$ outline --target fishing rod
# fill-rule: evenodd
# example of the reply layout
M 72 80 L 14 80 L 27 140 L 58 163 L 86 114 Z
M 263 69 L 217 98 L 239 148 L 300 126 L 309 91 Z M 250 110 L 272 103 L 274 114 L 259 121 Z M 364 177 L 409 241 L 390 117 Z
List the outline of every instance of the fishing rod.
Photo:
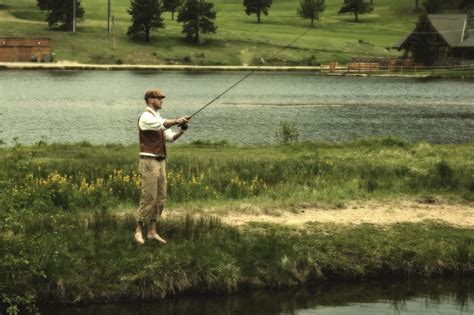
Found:
M 197 114 L 206 108 L 214 102 L 224 95 L 233 88 L 250 76 L 258 70 L 264 65 L 264 61 L 262 58 L 260 65 L 252 71 L 244 76 L 235 83 L 228 88 L 223 92 L 209 102 L 191 115 L 189 116 L 188 120 L 189 120 Z M 300 35 L 298 37 L 282 48 L 270 57 L 271 58 L 278 56 L 281 52 L 290 46 L 302 37 L 312 29 L 308 29 Z M 187 128 L 187 124 L 183 124 L 179 126 L 184 130 L 188 129 Z

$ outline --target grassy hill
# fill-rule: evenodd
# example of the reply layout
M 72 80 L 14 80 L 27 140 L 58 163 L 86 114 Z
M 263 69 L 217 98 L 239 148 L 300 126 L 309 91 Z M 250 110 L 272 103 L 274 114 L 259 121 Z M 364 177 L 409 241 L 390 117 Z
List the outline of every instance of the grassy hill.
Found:
M 337 13 L 343 0 L 326 0 L 326 10 L 314 28 L 275 58 L 270 58 L 273 54 L 305 32 L 310 26 L 309 20 L 302 19 L 295 14 L 300 0 L 275 0 L 268 16 L 262 16 L 262 24 L 257 24 L 255 15 L 246 16 L 241 0 L 215 0 L 217 33 L 210 36 L 203 36 L 204 42 L 199 46 L 185 42 L 182 32 L 182 25 L 171 19 L 171 13 L 167 12 L 163 15 L 167 28 L 153 31 L 151 43 L 146 43 L 140 39 L 133 39 L 127 36 L 126 32 L 131 23 L 127 10 L 130 0 L 112 0 L 112 14 L 115 18 L 114 36 L 107 34 L 107 0 L 81 0 L 82 4 L 85 9 L 84 19 L 78 23 L 77 33 L 63 32 L 53 28 L 49 28 L 44 20 L 46 14 L 38 9 L 35 0 L 0 0 L 0 36 L 44 36 L 53 38 L 53 45 L 57 60 L 75 61 L 83 63 L 175 64 L 228 65 L 258 64 L 263 57 L 268 64 L 303 65 L 312 65 L 334 61 L 345 62 L 352 56 L 395 56 L 399 54 L 396 50 L 389 50 L 405 33 L 413 28 L 417 15 L 414 11 L 415 0 L 374 0 L 375 10 L 370 14 L 360 15 L 360 22 L 355 24 L 353 15 L 341 15 Z

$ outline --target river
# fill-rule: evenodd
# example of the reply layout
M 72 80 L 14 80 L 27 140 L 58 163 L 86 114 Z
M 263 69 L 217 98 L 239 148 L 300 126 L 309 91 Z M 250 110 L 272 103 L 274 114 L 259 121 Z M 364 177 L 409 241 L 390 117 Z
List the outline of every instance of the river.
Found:
M 359 138 L 393 136 L 416 141 L 427 141 L 433 143 L 465 143 L 474 141 L 474 81 L 437 80 L 371 77 L 329 77 L 307 72 L 257 72 L 245 80 L 220 99 L 194 117 L 188 133 L 182 142 L 223 140 L 237 144 L 272 144 L 277 142 L 276 134 L 282 121 L 292 124 L 298 129 L 299 140 L 324 141 L 345 141 Z M 137 119 L 144 108 L 143 93 L 149 88 L 160 87 L 167 95 L 161 115 L 165 118 L 191 114 L 243 77 L 247 72 L 111 71 L 28 71 L 6 70 L 0 72 L 0 106 L 1 128 L 0 139 L 9 144 L 16 142 L 32 144 L 44 139 L 48 142 L 75 142 L 86 141 L 94 144 L 115 143 L 130 144 L 137 143 Z
M 381 314 L 392 315 L 419 314 L 451 314 L 455 315 L 474 314 L 474 278 L 460 280 L 440 280 L 424 281 L 420 280 L 404 281 L 370 281 L 362 283 L 345 283 L 327 284 L 323 286 L 306 288 L 273 290 L 250 290 L 231 295 L 199 294 L 190 294 L 173 298 L 166 298 L 160 302 L 138 303 L 129 303 L 55 308 L 49 307 L 42 308 L 42 314 L 59 315 L 73 314 L 106 315 L 172 314 L 177 315 L 191 314 L 196 315 L 240 315 L 244 314 L 261 315 L 285 314 L 304 315 L 315 315 L 319 314 L 334 315 L 350 314 L 355 315 L 377 315 Z

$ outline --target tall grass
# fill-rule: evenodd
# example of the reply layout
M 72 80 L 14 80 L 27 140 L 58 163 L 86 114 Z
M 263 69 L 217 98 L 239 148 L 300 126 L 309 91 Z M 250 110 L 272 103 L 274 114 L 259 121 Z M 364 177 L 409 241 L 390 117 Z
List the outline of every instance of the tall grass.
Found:
M 210 145 L 184 145 L 171 152 L 167 164 L 168 174 L 168 196 L 171 204 L 211 200 L 221 201 L 260 197 L 280 201 L 299 196 L 313 202 L 321 201 L 336 203 L 345 199 L 373 198 L 403 195 L 444 195 L 469 202 L 474 201 L 474 159 L 472 145 L 432 145 L 424 143 L 411 143 L 391 138 L 370 140 L 361 140 L 344 144 L 304 143 L 263 148 Z M 108 208 L 120 202 L 137 204 L 140 193 L 141 178 L 137 173 L 137 153 L 135 148 L 117 145 L 95 146 L 77 144 L 73 145 L 44 145 L 33 147 L 14 147 L 1 150 L 2 163 L 0 170 L 3 179 L 0 183 L 5 198 L 11 198 L 20 207 L 42 203 L 45 212 L 51 207 L 66 209 L 93 209 Z
M 244 287 L 286 287 L 312 283 L 320 283 L 332 279 L 362 279 L 383 277 L 432 277 L 438 275 L 467 275 L 474 273 L 474 238 L 470 229 L 459 229 L 433 223 L 417 224 L 400 224 L 387 228 L 364 225 L 354 228 L 310 223 L 305 232 L 275 225 L 257 224 L 242 230 L 224 225 L 214 218 L 196 220 L 189 217 L 160 222 L 159 229 L 171 241 L 165 247 L 148 241 L 142 248 L 133 243 L 131 229 L 134 217 L 118 218 L 106 213 L 99 212 L 85 220 L 69 214 L 59 217 L 38 216 L 25 222 L 25 233 L 2 234 L 0 245 L 5 258 L 1 261 L 0 283 L 2 291 L 9 297 L 25 297 L 25 305 L 29 295 L 35 302 L 78 303 L 130 300 L 152 300 L 189 291 L 232 292 Z

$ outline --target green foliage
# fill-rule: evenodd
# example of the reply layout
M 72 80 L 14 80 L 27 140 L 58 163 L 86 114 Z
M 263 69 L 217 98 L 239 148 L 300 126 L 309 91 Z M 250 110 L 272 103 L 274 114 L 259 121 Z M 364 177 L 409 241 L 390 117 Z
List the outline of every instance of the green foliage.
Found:
M 344 0 L 344 5 L 340 8 L 339 13 L 339 14 L 348 13 L 353 13 L 355 16 L 355 21 L 357 22 L 359 21 L 358 16 L 360 14 L 369 13 L 373 11 L 373 7 L 368 3 L 363 0 Z
M 319 20 L 319 18 L 320 14 L 324 11 L 326 7 L 325 4 L 325 0 L 302 0 L 304 1 L 300 2 L 300 6 L 297 10 L 297 13 L 300 17 L 311 20 L 311 27 L 315 26 L 314 25 L 314 19 Z
M 439 55 L 438 48 L 439 42 L 436 34 L 433 33 L 433 28 L 429 20 L 427 15 L 424 13 L 420 15 L 420 16 L 415 29 L 416 34 L 413 35 L 410 45 L 410 49 L 413 55 L 413 59 L 417 62 L 423 63 L 426 65 L 431 65 L 439 58 L 438 53 Z
M 152 29 L 160 28 L 164 28 L 164 24 L 161 15 L 163 10 L 161 4 L 160 0 L 131 0 L 129 9 L 127 11 L 132 17 L 132 24 L 127 31 L 127 35 L 135 36 L 139 34 L 144 33 L 146 42 L 150 42 L 150 33 Z
M 172 13 L 172 20 L 174 20 L 174 13 L 182 6 L 183 2 L 183 0 L 164 0 L 163 3 L 164 10 Z
M 186 33 L 186 39 L 198 44 L 200 43 L 200 33 L 215 33 L 217 27 L 215 24 L 216 13 L 213 9 L 215 4 L 199 0 L 186 0 L 178 15 L 177 21 L 183 23 L 183 28 L 182 33 Z
M 37 0 L 37 5 L 40 9 L 48 12 L 46 19 L 49 26 L 57 25 L 58 23 L 61 24 L 61 28 L 65 30 L 69 30 L 72 28 L 73 20 L 73 1 L 55 0 Z M 79 0 L 76 3 L 76 18 L 79 19 L 84 17 L 85 11 L 81 5 L 81 1 Z
M 245 7 L 245 11 L 247 15 L 256 14 L 258 23 L 261 23 L 261 13 L 268 15 L 268 11 L 272 5 L 272 0 L 244 0 L 243 4 Z
M 467 12 L 471 10 L 474 10 L 474 0 L 462 0 L 462 1 L 459 6 L 459 8 Z
M 296 124 L 292 123 L 284 122 L 280 122 L 279 130 L 278 130 L 276 134 L 276 138 L 277 138 L 279 143 L 283 144 L 287 144 L 298 141 L 299 133 Z
M 12 310 L 35 309 L 35 302 L 77 303 L 108 302 L 122 300 L 147 301 L 192 290 L 199 292 L 232 292 L 240 288 L 258 287 L 277 288 L 338 279 L 349 280 L 396 276 L 429 278 L 434 276 L 468 274 L 474 272 L 474 239 L 469 229 L 460 229 L 434 223 L 400 224 L 384 227 L 370 225 L 350 226 L 339 226 L 315 223 L 308 224 L 304 232 L 277 225 L 254 223 L 242 229 L 225 225 L 215 218 L 198 218 L 186 217 L 158 221 L 159 232 L 174 241 L 163 247 L 148 242 L 140 249 L 132 241 L 134 217 L 120 217 L 98 212 L 84 219 L 76 214 L 43 217 L 34 213 L 29 220 L 24 221 L 25 230 L 14 237 L 0 239 L 3 254 L 8 258 L 1 262 L 0 282 L 3 286 L 3 302 Z M 28 291 L 17 293 L 26 287 Z M 4 235 L 9 230 L 1 230 Z
M 443 1 L 441 0 L 426 0 L 423 4 L 423 5 L 425 9 L 428 14 L 434 14 L 442 12 L 442 5 Z

